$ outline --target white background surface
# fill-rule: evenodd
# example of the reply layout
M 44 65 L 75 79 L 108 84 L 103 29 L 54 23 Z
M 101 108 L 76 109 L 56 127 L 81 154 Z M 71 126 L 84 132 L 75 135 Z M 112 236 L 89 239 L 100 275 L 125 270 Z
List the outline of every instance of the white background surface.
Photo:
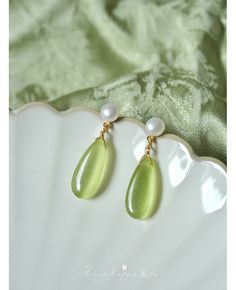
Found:
M 126 191 L 131 175 L 143 153 L 145 142 L 145 133 L 142 127 L 137 123 L 126 119 L 115 123 L 112 134 L 116 155 L 114 172 L 106 191 L 96 199 L 88 201 L 77 199 L 71 191 L 70 184 L 73 171 L 80 157 L 98 134 L 103 124 L 98 114 L 84 110 L 66 114 L 60 114 L 44 107 L 36 106 L 10 117 L 10 157 L 11 172 L 10 183 L 11 190 L 10 201 L 10 222 L 11 286 L 13 290 L 92 289 L 125 289 L 198 290 L 218 290 L 226 289 L 226 222 L 225 212 L 226 188 L 225 172 L 221 166 L 211 161 L 204 161 L 191 155 L 185 145 L 168 136 L 161 137 L 158 142 L 158 157 L 163 177 L 163 195 L 159 211 L 148 221 L 133 220 L 126 212 L 124 203 Z

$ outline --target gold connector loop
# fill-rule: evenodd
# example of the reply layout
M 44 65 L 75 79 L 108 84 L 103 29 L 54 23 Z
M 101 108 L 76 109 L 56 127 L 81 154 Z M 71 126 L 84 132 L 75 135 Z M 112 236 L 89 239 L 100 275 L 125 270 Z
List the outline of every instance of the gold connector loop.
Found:
M 103 129 L 104 130 L 100 131 L 100 136 L 105 142 L 104 138 L 105 132 L 106 134 L 111 126 L 111 123 L 109 122 L 104 122 L 103 125 Z
M 150 156 L 150 154 L 152 147 L 152 143 L 156 141 L 156 136 L 148 136 L 147 139 L 147 144 L 145 148 L 145 155 Z

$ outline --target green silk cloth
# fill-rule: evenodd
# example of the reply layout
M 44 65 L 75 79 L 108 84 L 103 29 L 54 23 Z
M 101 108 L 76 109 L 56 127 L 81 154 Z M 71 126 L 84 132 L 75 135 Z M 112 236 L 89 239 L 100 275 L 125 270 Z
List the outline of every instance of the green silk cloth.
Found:
M 226 2 L 221 0 L 125 0 L 121 1 L 109 0 L 10 0 L 10 109 L 13 110 L 31 102 L 39 101 L 48 103 L 60 111 L 79 106 L 85 106 L 98 109 L 105 103 L 109 101 L 117 103 L 120 109 L 121 116 L 134 118 L 146 122 L 150 117 L 159 116 L 165 121 L 166 131 L 180 136 L 190 144 L 198 155 L 211 156 L 226 162 L 226 34 Z

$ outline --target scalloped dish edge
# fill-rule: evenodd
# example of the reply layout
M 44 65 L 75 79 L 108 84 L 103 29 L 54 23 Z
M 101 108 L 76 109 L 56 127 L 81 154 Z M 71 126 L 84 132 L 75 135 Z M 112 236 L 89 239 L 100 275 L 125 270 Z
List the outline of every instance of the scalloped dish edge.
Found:
M 67 115 L 74 112 L 83 111 L 88 111 L 94 113 L 98 115 L 100 113 L 96 110 L 85 106 L 80 106 L 63 111 L 58 110 L 52 106 L 46 103 L 40 102 L 31 102 L 17 109 L 11 110 L 10 111 L 10 115 L 16 115 L 25 111 L 33 107 L 41 107 L 49 110 L 53 112 L 54 113 L 61 115 Z M 168 137 L 168 138 L 179 142 L 184 145 L 187 149 L 192 159 L 197 159 L 214 163 L 222 168 L 225 173 L 227 172 L 227 168 L 225 164 L 221 161 L 216 158 L 208 156 L 198 156 L 195 152 L 194 150 L 189 143 L 188 143 L 182 138 L 178 136 L 173 134 L 167 133 L 158 138 L 163 138 Z M 131 118 L 123 117 L 122 116 L 122 120 L 128 120 L 135 123 L 144 130 L 144 124 L 140 121 Z

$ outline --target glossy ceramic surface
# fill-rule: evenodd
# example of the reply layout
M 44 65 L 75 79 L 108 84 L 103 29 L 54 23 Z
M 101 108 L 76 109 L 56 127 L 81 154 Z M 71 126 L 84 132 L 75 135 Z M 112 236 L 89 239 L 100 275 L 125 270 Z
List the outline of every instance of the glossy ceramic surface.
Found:
M 182 140 L 172 135 L 165 135 L 158 139 L 157 154 L 162 176 L 162 196 L 159 209 L 151 219 L 142 221 L 131 218 L 126 212 L 125 197 L 130 178 L 143 154 L 145 145 L 145 135 L 144 126 L 134 121 L 126 119 L 115 122 L 111 135 L 115 151 L 114 164 L 110 180 L 103 193 L 93 200 L 78 199 L 71 191 L 71 178 L 76 165 L 85 151 L 99 134 L 102 124 L 99 114 L 85 109 L 64 113 L 59 113 L 46 106 L 38 105 L 29 106 L 20 112 L 10 114 L 10 229 L 11 289 L 18 290 L 95 290 L 138 289 L 185 290 L 221 290 L 226 288 L 226 172 L 221 163 L 209 158 L 205 160 L 194 155 L 188 145 Z

